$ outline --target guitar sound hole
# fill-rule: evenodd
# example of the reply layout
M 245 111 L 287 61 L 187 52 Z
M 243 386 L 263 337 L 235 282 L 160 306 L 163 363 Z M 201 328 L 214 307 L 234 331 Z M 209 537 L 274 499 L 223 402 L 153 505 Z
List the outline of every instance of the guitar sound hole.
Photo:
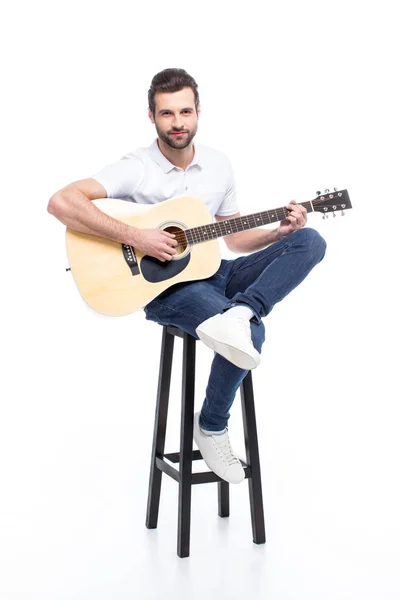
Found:
M 168 226 L 162 229 L 175 235 L 175 239 L 178 243 L 178 246 L 175 247 L 176 253 L 173 258 L 174 259 L 178 258 L 183 254 L 184 254 L 187 248 L 187 244 L 186 237 L 183 230 L 176 226 Z

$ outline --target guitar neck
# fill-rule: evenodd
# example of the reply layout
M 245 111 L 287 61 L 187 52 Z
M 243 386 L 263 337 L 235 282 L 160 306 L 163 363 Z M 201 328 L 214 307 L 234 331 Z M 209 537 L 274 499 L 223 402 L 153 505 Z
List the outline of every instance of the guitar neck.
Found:
M 219 221 L 185 230 L 186 237 L 189 244 L 195 244 L 225 236 L 235 233 L 269 224 L 286 219 L 290 211 L 285 207 L 275 209 L 256 213 L 224 221 Z M 305 207 L 307 212 L 314 212 L 313 201 L 307 201 L 299 204 Z

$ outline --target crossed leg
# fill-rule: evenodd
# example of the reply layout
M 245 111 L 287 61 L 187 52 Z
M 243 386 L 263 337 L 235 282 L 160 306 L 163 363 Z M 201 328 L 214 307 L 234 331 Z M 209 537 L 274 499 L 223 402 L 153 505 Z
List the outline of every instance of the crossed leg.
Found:
M 210 317 L 222 312 L 229 305 L 229 300 L 223 293 L 225 285 L 224 277 L 217 275 L 206 280 L 177 284 L 159 296 L 145 307 L 146 318 L 162 325 L 171 325 L 176 326 L 198 339 L 195 329 L 204 321 Z M 206 390 L 205 399 L 200 413 L 199 424 L 203 429 L 211 431 L 220 431 L 226 427 L 230 415 L 229 410 L 234 400 L 237 390 L 248 371 L 237 367 L 219 354 L 215 353 Z M 251 321 L 251 334 L 254 347 L 260 352 L 265 338 L 264 326 L 262 322 L 258 323 Z

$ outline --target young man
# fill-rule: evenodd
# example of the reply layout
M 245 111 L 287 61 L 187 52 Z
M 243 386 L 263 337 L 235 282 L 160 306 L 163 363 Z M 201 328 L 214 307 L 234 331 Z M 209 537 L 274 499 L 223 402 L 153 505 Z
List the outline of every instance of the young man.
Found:
M 251 253 L 233 260 L 222 260 L 216 275 L 204 280 L 176 284 L 159 295 L 145 307 L 146 318 L 162 324 L 175 325 L 202 341 L 215 352 L 202 410 L 194 416 L 194 438 L 207 465 L 223 479 L 232 483 L 240 483 L 244 478 L 243 467 L 231 448 L 227 427 L 229 412 L 237 390 L 248 371 L 259 364 L 264 335 L 263 318 L 272 310 L 273 306 L 298 285 L 324 256 L 326 244 L 317 231 L 304 227 L 307 219 L 305 209 L 292 200 L 288 205 L 289 215 L 275 230 L 254 229 L 232 234 L 224 238 L 229 250 L 240 253 Z M 150 147 L 140 148 L 88 178 L 71 183 L 53 195 L 47 209 L 68 227 L 77 231 L 101 236 L 136 247 L 142 252 L 163 261 L 172 260 L 177 244 L 173 235 L 159 229 L 141 229 L 127 225 L 105 214 L 92 204 L 91 200 L 107 197 L 124 199 L 139 203 L 154 204 L 179 195 L 189 195 L 201 198 L 217 221 L 240 217 L 236 201 L 234 180 L 229 160 L 219 151 L 193 142 L 197 129 L 200 111 L 197 85 L 194 79 L 182 69 L 167 69 L 154 76 L 148 93 L 150 121 L 155 125 L 158 136 Z

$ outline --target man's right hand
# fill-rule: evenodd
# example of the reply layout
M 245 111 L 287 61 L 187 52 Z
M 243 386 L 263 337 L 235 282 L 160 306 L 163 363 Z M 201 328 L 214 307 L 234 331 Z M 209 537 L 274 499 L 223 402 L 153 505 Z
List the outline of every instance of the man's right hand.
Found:
M 137 228 L 135 232 L 133 243 L 131 245 L 140 250 L 143 254 L 152 256 L 163 262 L 172 260 L 172 258 L 176 253 L 175 247 L 179 244 L 175 239 L 175 235 L 163 230 L 157 229 L 144 229 Z

